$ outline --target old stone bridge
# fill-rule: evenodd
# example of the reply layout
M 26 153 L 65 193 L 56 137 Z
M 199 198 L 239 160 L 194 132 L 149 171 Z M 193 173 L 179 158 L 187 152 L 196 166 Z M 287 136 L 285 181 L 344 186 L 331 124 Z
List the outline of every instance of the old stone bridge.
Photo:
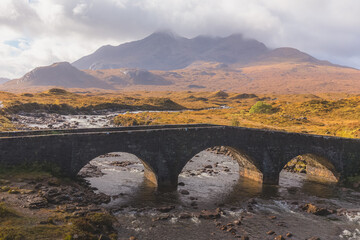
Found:
M 178 176 L 188 161 L 196 154 L 210 147 L 217 146 L 225 146 L 233 152 L 240 166 L 240 175 L 270 184 L 278 184 L 279 174 L 285 164 L 298 155 L 311 154 L 315 164 L 331 171 L 335 177 L 345 177 L 360 174 L 360 139 L 351 139 L 314 135 L 225 126 L 200 124 L 194 125 L 171 125 L 127 127 L 94 129 L 56 130 L 16 132 L 0 132 L 0 166 L 21 165 L 36 163 L 57 164 L 66 175 L 74 176 L 90 161 L 98 156 L 111 152 L 126 152 L 136 155 L 142 162 L 145 168 L 145 176 L 157 185 L 159 190 L 174 190 L 177 186 Z M 321 170 L 312 173 L 321 175 Z

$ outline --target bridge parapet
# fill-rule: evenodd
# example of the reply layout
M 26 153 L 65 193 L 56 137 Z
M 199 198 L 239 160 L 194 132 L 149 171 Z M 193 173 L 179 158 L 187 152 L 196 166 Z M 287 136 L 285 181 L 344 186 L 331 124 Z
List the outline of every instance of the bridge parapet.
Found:
M 219 125 L 205 124 L 169 124 L 167 125 L 153 125 L 139 126 L 119 127 L 97 128 L 89 128 L 67 129 L 46 129 L 42 130 L 22 131 L 10 131 L 0 132 L 0 138 L 5 137 L 31 136 L 42 135 L 53 135 L 66 134 L 89 133 L 105 132 L 128 131 L 147 130 L 156 129 L 160 129 L 183 128 L 206 127 L 215 126 Z

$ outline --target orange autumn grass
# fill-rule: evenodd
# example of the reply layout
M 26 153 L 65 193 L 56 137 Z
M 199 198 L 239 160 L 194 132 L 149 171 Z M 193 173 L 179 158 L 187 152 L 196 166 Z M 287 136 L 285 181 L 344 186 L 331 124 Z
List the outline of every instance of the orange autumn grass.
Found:
M 199 123 L 204 123 L 239 126 L 279 130 L 291 132 L 297 132 L 336 136 L 354 138 L 360 138 L 360 96 L 353 96 L 332 100 L 316 96 L 306 99 L 300 95 L 285 98 L 287 96 L 269 97 L 263 97 L 265 104 L 270 106 L 271 111 L 251 111 L 254 107 L 259 98 L 248 100 L 235 101 L 229 97 L 227 100 L 222 99 L 223 104 L 227 103 L 232 107 L 227 109 L 218 109 L 195 111 L 169 112 L 146 112 L 134 114 L 126 114 L 115 117 L 115 123 L 123 126 L 134 125 L 178 124 Z
M 360 138 L 360 96 L 342 93 L 324 94 L 290 94 L 286 95 L 272 94 L 249 94 L 221 92 L 192 92 L 188 91 L 178 92 L 145 92 L 147 91 L 102 93 L 97 92 L 77 93 L 68 92 L 62 89 L 52 89 L 39 93 L 28 93 L 16 94 L 4 92 L 0 92 L 0 100 L 3 106 L 0 112 L 0 131 L 17 129 L 9 119 L 9 114 L 21 111 L 33 112 L 38 111 L 59 111 L 64 114 L 76 113 L 78 111 L 92 111 L 112 108 L 134 110 L 169 110 L 194 109 L 198 111 L 164 112 L 145 112 L 134 114 L 126 114 L 115 117 L 114 122 L 120 125 L 167 124 L 203 123 L 283 130 L 291 132 L 299 132 L 357 138 Z M 260 101 L 271 106 L 271 111 L 264 113 L 250 113 L 251 107 Z M 218 108 L 222 105 L 230 108 L 205 110 L 209 108 Z

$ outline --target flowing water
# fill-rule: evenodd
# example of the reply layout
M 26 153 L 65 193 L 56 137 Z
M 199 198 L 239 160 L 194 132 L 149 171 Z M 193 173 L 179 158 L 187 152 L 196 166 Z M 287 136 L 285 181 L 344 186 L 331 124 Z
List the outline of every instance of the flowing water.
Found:
M 63 115 L 65 114 L 49 113 L 45 113 L 41 112 L 37 113 L 26 113 L 24 112 L 12 115 L 11 119 L 13 123 L 18 125 L 18 128 L 22 130 L 39 129 L 45 129 L 52 128 L 50 129 L 88 128 L 115 127 L 113 121 L 114 117 L 120 114 L 134 114 L 144 112 L 172 112 L 195 111 L 200 111 L 198 110 L 188 110 L 158 111 L 144 111 L 140 110 L 136 111 L 131 111 L 123 110 L 118 112 L 102 110 L 97 112 L 97 114 L 85 114 L 87 115 L 80 114 L 72 115 L 74 114 Z M 225 105 L 223 105 L 218 107 L 208 108 L 205 110 L 218 109 L 224 109 L 231 108 Z M 0 100 L 0 108 L 2 107 L 2 103 Z
M 230 157 L 213 153 L 208 151 L 203 151 L 190 160 L 180 175 L 178 191 L 170 193 L 158 193 L 153 185 L 143 177 L 143 167 L 140 161 L 133 155 L 125 153 L 117 153 L 106 157 L 102 156 L 93 160 L 91 164 L 99 167 L 105 175 L 98 177 L 88 178 L 92 186 L 97 188 L 101 192 L 112 196 L 113 200 L 106 206 L 114 212 L 120 222 L 119 233 L 124 237 L 135 236 L 139 239 L 233 239 L 245 235 L 252 239 L 273 239 L 278 234 L 286 235 L 289 231 L 293 236 L 285 239 L 306 239 L 316 236 L 322 239 L 360 239 L 360 193 L 351 190 L 338 187 L 334 184 L 307 179 L 305 174 L 296 174 L 282 171 L 279 186 L 273 186 L 265 185 L 240 177 L 238 173 L 239 165 Z M 303 211 L 300 206 L 307 203 L 311 203 L 333 209 L 339 212 L 326 216 L 318 216 Z M 213 211 L 219 207 L 223 210 L 222 216 L 215 221 L 199 218 L 199 213 L 205 209 Z M 234 226 L 236 233 L 219 230 L 216 224 L 227 224 L 240 219 L 242 224 L 238 226 Z M 161 207 L 175 208 L 168 213 L 161 213 Z M 270 230 L 276 233 L 271 235 L 265 234 Z M 182 190 L 188 191 L 188 195 L 182 194 Z M 114 161 L 119 166 L 113 166 Z M 180 217 L 185 214 L 189 217 Z

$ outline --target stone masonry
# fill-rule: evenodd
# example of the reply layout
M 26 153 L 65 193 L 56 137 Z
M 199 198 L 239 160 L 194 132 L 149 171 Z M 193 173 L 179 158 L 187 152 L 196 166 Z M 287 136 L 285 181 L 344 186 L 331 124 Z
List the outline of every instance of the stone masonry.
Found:
M 127 152 L 135 155 L 144 163 L 146 177 L 157 185 L 159 190 L 176 190 L 178 176 L 188 161 L 196 154 L 210 147 L 219 146 L 227 146 L 237 159 L 240 166 L 240 175 L 268 184 L 278 184 L 279 174 L 285 164 L 298 155 L 310 154 L 314 156 L 318 156 L 324 166 L 341 178 L 360 174 L 360 139 L 354 139 L 274 131 L 239 127 L 199 124 L 191 125 L 166 125 L 91 129 L 35 131 L 19 132 L 6 132 L 0 133 L 0 166 L 20 165 L 36 163 L 55 164 L 68 176 L 75 176 L 83 166 L 96 157 L 111 152 Z

